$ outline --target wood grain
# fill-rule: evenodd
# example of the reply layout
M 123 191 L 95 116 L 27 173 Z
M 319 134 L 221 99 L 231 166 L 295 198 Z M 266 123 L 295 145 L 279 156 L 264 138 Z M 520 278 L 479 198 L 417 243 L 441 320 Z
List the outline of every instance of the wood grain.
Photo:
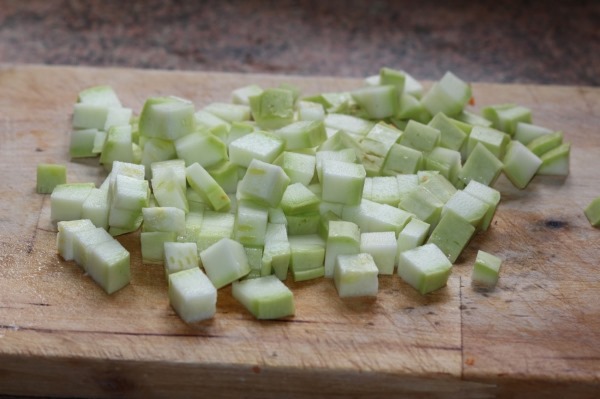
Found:
M 25 395 L 169 397 L 303 397 L 321 395 L 360 397 L 542 397 L 553 395 L 593 398 L 600 388 L 600 231 L 589 226 L 581 209 L 600 192 L 598 173 L 600 150 L 600 93 L 599 88 L 473 84 L 477 106 L 513 101 L 533 109 L 535 123 L 564 131 L 566 140 L 573 142 L 571 175 L 566 179 L 536 177 L 527 189 L 519 192 L 502 177 L 496 185 L 504 196 L 489 233 L 477 235 L 457 263 L 447 287 L 423 297 L 395 276 L 381 277 L 377 300 L 340 300 L 331 281 L 324 279 L 300 283 L 287 282 L 295 294 L 297 313 L 293 319 L 257 322 L 231 297 L 230 288 L 220 289 L 215 319 L 193 325 L 184 324 L 169 306 L 162 267 L 141 264 L 138 237 L 135 233 L 118 238 L 132 254 L 132 284 L 109 297 L 73 263 L 60 260 L 55 249 L 56 227 L 49 221 L 49 196 L 35 194 L 35 169 L 38 162 L 67 163 L 69 181 L 102 181 L 104 173 L 95 160 L 69 162 L 68 147 L 72 106 L 80 89 L 96 84 L 113 85 L 125 105 L 139 111 L 148 96 L 172 94 L 193 100 L 199 108 L 213 101 L 228 101 L 232 89 L 254 82 L 266 87 L 286 82 L 299 86 L 305 94 L 360 87 L 360 80 L 212 73 L 8 65 L 0 66 L 0 393 Z M 479 292 L 470 287 L 470 269 L 478 248 L 494 253 L 505 259 L 499 285 L 492 292 Z

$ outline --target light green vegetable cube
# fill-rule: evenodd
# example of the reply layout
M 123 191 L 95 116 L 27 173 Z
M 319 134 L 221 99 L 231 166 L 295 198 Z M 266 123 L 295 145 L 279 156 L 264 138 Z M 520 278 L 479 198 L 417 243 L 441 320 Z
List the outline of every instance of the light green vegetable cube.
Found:
M 471 98 L 471 90 L 470 85 L 460 79 L 450 72 L 446 72 L 440 81 L 436 82 L 424 96 L 421 101 L 424 106 L 432 116 L 441 112 L 448 116 L 452 116 L 460 113 Z
M 235 218 L 235 214 L 217 212 L 206 210 L 203 214 L 203 218 L 197 242 L 198 248 L 200 252 L 209 247 L 223 238 L 234 238 Z
M 472 283 L 477 286 L 490 287 L 494 287 L 498 280 L 502 259 L 496 256 L 483 251 L 479 250 L 476 258 L 471 277 Z
M 270 275 L 273 271 L 279 280 L 285 280 L 287 276 L 291 254 L 291 249 L 285 225 L 281 224 L 268 223 L 265 238 L 265 244 L 263 254 L 261 273 L 261 276 Z
M 409 194 L 416 189 L 419 185 L 419 180 L 417 174 L 402 174 L 396 176 L 400 198 L 400 202 Z
M 250 272 L 247 256 L 242 244 L 229 238 L 222 238 L 222 239 L 200 252 L 200 257 L 206 273 L 213 284 L 218 289 L 243 277 Z
M 133 163 L 134 159 L 132 140 L 132 132 L 130 124 L 124 126 L 114 126 L 107 132 L 107 136 L 103 146 L 100 158 L 100 163 L 104 165 L 106 169 L 110 171 L 115 160 L 127 163 Z
M 540 158 L 542 163 L 537 172 L 538 175 L 544 175 L 567 176 L 570 170 L 570 150 L 571 146 L 570 143 L 564 143 L 559 146 L 543 154 Z
M 118 107 L 109 107 L 105 123 L 103 130 L 107 131 L 114 126 L 129 125 L 131 119 L 132 113 L 132 109 L 128 108 Z
M 117 208 L 123 210 L 137 211 L 148 206 L 149 194 L 149 185 L 147 180 L 142 180 L 122 174 L 118 174 L 116 179 L 116 183 L 112 194 L 111 203 L 111 208 Z
M 208 169 L 207 170 L 210 175 L 226 193 L 234 193 L 237 189 L 237 185 L 239 181 L 238 169 L 239 167 L 229 161 L 224 161 Z
M 503 160 L 504 165 L 503 172 L 515 186 L 520 189 L 524 189 L 535 175 L 542 163 L 541 159 L 530 151 L 525 145 L 517 141 L 511 141 L 508 146 L 506 153 Z
M 475 227 L 479 227 L 483 219 L 486 215 L 489 209 L 489 205 L 484 201 L 464 191 L 457 191 L 446 203 L 442 211 L 442 218 L 447 211 L 451 211 L 471 224 Z
M 270 133 L 260 131 L 256 131 L 243 136 L 230 143 L 229 148 L 229 153 L 230 161 L 235 164 L 243 167 L 248 168 L 253 160 L 259 160 L 268 163 L 272 162 L 284 151 L 284 140 Z
M 563 133 L 559 131 L 544 135 L 533 140 L 527 144 L 528 149 L 529 149 L 536 155 L 540 157 L 544 154 L 553 149 L 558 147 L 562 144 L 563 138 Z
M 258 96 L 264 91 L 261 87 L 255 84 L 250 85 L 246 86 L 236 89 L 232 91 L 232 103 L 236 104 L 249 105 L 250 103 L 249 98 L 254 96 Z
M 66 183 L 66 165 L 48 164 L 37 164 L 37 171 L 36 192 L 42 194 L 47 194 L 51 193 L 57 185 Z
M 334 271 L 335 261 L 338 255 L 357 254 L 360 252 L 360 230 L 357 224 L 351 222 L 340 220 L 341 221 L 330 220 L 329 225 L 328 236 L 326 241 L 325 262 L 325 277 L 332 277 Z
M 423 152 L 418 150 L 398 144 L 393 144 L 383 164 L 382 174 L 394 176 L 397 174 L 412 174 L 423 168 Z
M 189 101 L 175 97 L 156 97 L 147 99 L 140 114 L 139 125 L 140 136 L 159 138 L 167 140 L 175 140 L 194 131 L 195 127 L 194 105 Z
M 401 121 L 414 120 L 418 122 L 425 123 L 429 122 L 431 119 L 431 113 L 427 110 L 419 99 L 420 98 L 408 93 L 402 93 L 400 97 L 399 108 L 398 112 L 395 116 L 401 120 Z M 395 122 L 394 123 L 401 128 L 402 128 L 399 123 Z
M 185 191 L 187 186 L 185 161 L 180 159 L 174 159 L 162 161 L 152 163 L 150 167 L 151 171 L 153 186 L 157 185 L 164 181 L 174 181 Z
M 79 220 L 61 221 L 57 223 L 58 232 L 57 237 L 57 248 L 59 255 L 63 257 L 64 260 L 73 260 L 73 242 L 75 237 L 78 232 L 86 230 L 91 230 L 95 228 L 94 224 L 88 219 L 77 219 Z
M 326 127 L 347 132 L 348 133 L 360 136 L 364 136 L 371 130 L 375 123 L 371 121 L 350 115 L 332 113 L 328 113 L 324 121 Z
M 85 200 L 82 206 L 82 218 L 91 220 L 96 227 L 101 227 L 108 230 L 108 220 L 110 207 L 108 197 L 108 191 L 99 189 L 93 188 L 88 196 Z
M 387 67 L 380 68 L 380 71 L 377 83 L 373 85 L 393 85 L 397 87 L 399 93 L 402 93 L 404 90 L 406 78 L 404 71 L 395 70 Z
M 320 223 L 320 213 L 316 211 L 293 215 L 286 215 L 286 222 L 289 236 L 297 235 L 316 234 Z
M 450 275 L 452 267 L 451 263 L 441 250 L 434 244 L 428 244 L 403 252 L 399 255 L 398 270 L 399 276 L 407 283 L 424 295 L 441 288 L 445 286 Z
M 194 132 L 177 139 L 174 143 L 178 158 L 183 159 L 188 166 L 198 162 L 203 168 L 209 168 L 219 163 L 228 159 L 227 148 L 224 143 L 211 133 L 205 132 Z
M 243 245 L 248 246 L 263 246 L 265 243 L 265 237 L 268 219 L 268 208 L 253 203 L 249 201 L 239 201 L 236 214 L 235 235 L 235 239 Z
M 441 147 L 435 147 L 432 151 L 425 156 L 425 167 L 429 170 L 436 170 L 440 172 L 440 174 L 450 181 L 453 182 L 458 179 L 458 174 L 461 169 L 461 156 L 460 152 Z
M 467 138 L 467 134 L 455 125 L 447 115 L 438 112 L 428 124 L 429 126 L 439 130 L 441 135 L 439 145 L 442 147 L 457 151 L 459 151 Z
M 285 126 L 293 121 L 294 113 L 294 93 L 290 90 L 278 88 L 271 88 L 265 90 L 258 95 L 249 97 L 249 104 L 251 108 L 252 116 L 260 128 L 265 129 L 276 129 Z
M 466 185 L 473 180 L 489 186 L 493 185 L 503 168 L 503 163 L 489 150 L 481 143 L 477 143 L 473 150 L 468 157 L 462 168 L 458 173 L 458 178 L 461 183 Z
M 249 105 L 241 104 L 235 104 L 216 102 L 210 104 L 204 108 L 204 111 L 208 112 L 228 122 L 239 122 L 246 121 L 250 120 L 251 114 Z
M 168 294 L 170 303 L 177 313 L 185 322 L 190 323 L 212 318 L 216 312 L 217 291 L 206 275 L 198 268 L 193 268 L 174 273 L 169 275 L 169 285 Z
M 285 126 L 279 129 L 274 132 L 277 136 L 283 139 L 285 144 L 285 150 L 294 150 L 315 147 L 324 142 L 327 138 L 324 124 L 322 120 L 317 121 L 298 121 Z
M 126 286 L 130 281 L 130 254 L 117 240 L 112 239 L 97 244 L 91 247 L 87 256 L 87 261 L 85 269 L 92 279 L 104 289 L 107 294 L 111 294 Z
M 328 160 L 333 160 L 343 162 L 354 163 L 356 160 L 356 155 L 355 151 L 351 148 L 346 148 L 339 150 L 327 150 L 319 151 L 315 154 L 316 162 L 316 170 L 319 181 L 322 182 L 323 177 L 322 170 L 324 162 Z
M 180 271 L 199 267 L 199 258 L 197 246 L 196 242 L 164 242 L 164 265 L 167 276 L 174 273 L 180 272 Z
M 283 152 L 280 165 L 283 169 L 290 179 L 290 183 L 300 183 L 306 186 L 308 186 L 312 180 L 315 173 L 316 161 L 316 156 L 314 155 L 305 154 L 290 152 Z
M 294 315 L 295 311 L 293 292 L 275 276 L 267 276 L 259 278 L 246 280 L 234 283 L 232 287 L 232 294 L 252 315 L 258 319 L 277 319 Z
M 184 211 L 178 208 L 172 207 L 152 207 L 148 208 L 144 207 L 142 211 L 144 221 L 143 227 L 143 231 L 175 232 L 179 235 L 184 234 L 186 227 L 186 216 Z
M 88 103 L 75 103 L 73 111 L 73 117 L 72 124 L 75 129 L 94 129 L 103 130 L 105 125 L 106 120 L 108 113 L 108 107 L 103 105 L 99 105 Z
M 79 92 L 77 102 L 97 105 L 109 107 L 121 107 L 121 103 L 118 98 L 112 87 L 105 85 L 100 85 L 87 88 Z
M 325 116 L 325 110 L 322 104 L 306 101 L 299 101 L 297 104 L 298 119 L 302 121 L 320 121 L 324 120 Z
M 399 144 L 412 148 L 416 150 L 429 152 L 439 145 L 441 136 L 441 134 L 439 130 L 427 125 L 411 120 L 408 123 L 400 139 Z
M 552 133 L 552 130 L 539 126 L 524 122 L 517 122 L 513 139 L 519 141 L 525 145 L 527 145 L 532 141 L 539 137 Z
M 382 119 L 396 115 L 399 108 L 399 97 L 400 93 L 397 86 L 393 85 L 380 85 L 361 88 L 352 92 L 352 97 L 366 113 L 370 119 Z
M 443 215 L 437 225 L 432 232 L 426 244 L 435 244 L 448 258 L 453 264 L 469 242 L 475 231 L 475 227 L 461 216 L 448 209 Z
M 499 159 L 501 159 L 505 153 L 506 147 L 510 141 L 509 136 L 505 133 L 495 129 L 478 126 L 474 126 L 470 134 L 467 143 L 467 153 L 470 155 L 477 143 L 480 143 L 486 147 L 493 155 Z
M 519 122 L 531 123 L 531 111 L 524 107 L 512 104 L 502 104 L 498 105 L 494 105 L 482 108 L 482 115 L 493 123 L 494 128 L 498 129 L 507 133 L 511 136 L 515 134 L 516 126 Z
M 326 243 L 318 234 L 310 234 L 306 235 L 289 236 L 290 260 L 290 266 L 293 273 L 295 273 L 312 270 L 323 267 L 325 258 L 326 247 Z
M 438 198 L 431 194 L 432 193 L 423 186 L 419 186 L 405 197 L 399 204 L 399 208 L 411 213 L 415 215 L 419 219 L 433 226 L 435 226 L 439 220 L 444 203 Z
M 401 193 L 398 184 L 398 179 L 394 176 L 378 176 L 370 178 L 366 178 L 365 183 L 365 187 L 363 190 L 363 198 L 365 198 L 365 191 L 367 188 L 367 182 L 368 180 L 371 184 L 369 196 L 371 201 L 396 207 L 399 203 L 401 199 Z
M 108 232 L 102 228 L 95 228 L 93 229 L 85 229 L 74 232 L 73 239 L 73 260 L 81 267 L 85 270 L 87 270 L 88 260 L 88 255 L 93 248 L 104 242 L 110 241 L 114 240 Z
M 585 208 L 584 213 L 591 225 L 596 227 L 600 227 L 600 196 L 589 203 L 589 205 Z
M 399 255 L 403 252 L 421 246 L 425 241 L 429 232 L 430 226 L 429 224 L 414 217 L 402 230 L 399 234 L 397 240 L 396 265 L 398 262 Z
M 272 207 L 277 207 L 281 200 L 290 180 L 281 167 L 264 162 L 254 158 L 250 164 L 245 174 L 238 187 L 238 193 L 241 199 L 246 199 L 254 201 L 262 205 Z
M 333 276 L 336 289 L 340 297 L 376 296 L 378 291 L 378 276 L 379 270 L 372 256 L 366 252 L 353 255 L 341 255 L 336 258 L 335 266 Z
M 367 232 L 361 234 L 360 245 L 360 253 L 367 253 L 372 256 L 379 271 L 379 274 L 388 275 L 393 274 L 394 270 L 397 251 L 397 240 L 394 232 Z
M 477 114 L 464 110 L 462 112 L 454 116 L 455 120 L 451 118 L 452 123 L 457 127 L 462 130 L 467 134 L 469 134 L 473 126 L 492 127 L 493 123 L 489 120 Z
M 322 200 L 350 205 L 355 205 L 360 203 L 362 196 L 362 191 L 366 175 L 365 169 L 362 165 L 331 160 L 325 160 L 323 163 Z
M 99 135 L 99 131 L 94 128 L 90 129 L 80 129 L 74 130 L 71 134 L 69 152 L 71 159 L 75 158 L 96 157 L 98 152 L 94 152 L 96 140 Z M 103 148 L 105 140 L 102 140 L 101 148 Z
M 64 221 L 81 219 L 83 204 L 94 187 L 94 183 L 71 183 L 57 185 L 52 192 L 50 199 L 51 203 L 51 221 Z
M 186 168 L 186 177 L 188 182 L 192 189 L 199 193 L 208 204 L 216 211 L 225 210 L 230 206 L 230 199 L 222 188 L 208 172 L 198 163 L 194 163 Z
M 445 203 L 458 191 L 447 178 L 440 174 L 435 174 L 437 175 L 432 175 L 425 181 L 421 183 L 422 186 L 439 199 L 444 203 Z
M 284 193 L 280 205 L 286 215 L 298 215 L 306 213 L 315 213 L 319 211 L 320 198 L 307 188 L 307 187 L 300 183 L 289 184 Z
M 164 244 L 168 242 L 176 242 L 177 234 L 174 232 L 164 232 L 155 231 L 151 232 L 140 232 L 141 251 L 143 263 L 156 264 L 164 264 Z
M 153 178 L 151 182 L 155 199 L 159 206 L 164 207 L 175 207 L 181 209 L 185 212 L 189 212 L 189 204 L 188 204 L 185 186 L 181 185 L 179 176 L 174 169 L 168 168 L 161 173 L 160 178 Z
M 471 195 L 488 204 L 488 210 L 480 223 L 479 228 L 484 231 L 489 227 L 501 198 L 500 192 L 492 188 L 473 180 L 465 187 L 463 191 Z

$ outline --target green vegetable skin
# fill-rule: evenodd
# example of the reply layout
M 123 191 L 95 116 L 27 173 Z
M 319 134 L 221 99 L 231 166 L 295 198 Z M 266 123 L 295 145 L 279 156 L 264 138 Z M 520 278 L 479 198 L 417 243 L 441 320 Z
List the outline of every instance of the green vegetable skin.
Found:
M 570 144 L 561 142 L 564 134 L 531 124 L 531 110 L 514 104 L 484 106 L 481 117 L 465 108 L 472 95 L 470 85 L 449 72 L 427 92 L 406 72 L 383 67 L 379 75 L 368 78 L 368 86 L 350 92 L 328 93 L 302 98 L 297 88 L 287 85 L 266 89 L 252 84 L 232 92 L 233 104 L 213 103 L 198 111 L 191 102 L 174 96 L 148 98 L 139 117 L 133 117 L 108 86 L 99 86 L 82 91 L 74 108 L 71 157 L 97 156 L 112 174 L 99 189 L 88 183 L 64 184 L 64 168 L 45 165 L 39 166 L 37 192 L 51 192 L 52 219 L 59 223 L 58 252 L 66 259 L 91 260 L 96 274 L 89 273 L 110 293 L 130 281 L 125 254 L 113 244 L 99 245 L 114 256 L 103 258 L 99 251 L 86 250 L 94 239 L 109 241 L 109 234 L 91 230 L 100 225 L 115 235 L 137 230 L 142 222 L 141 245 L 143 262 L 165 264 L 170 302 L 184 321 L 191 322 L 214 316 L 217 289 L 233 283 L 233 295 L 257 318 L 276 318 L 294 315 L 293 293 L 281 282 L 291 273 L 295 281 L 331 276 L 340 296 L 377 295 L 377 274 L 392 274 L 397 264 L 400 277 L 424 295 L 445 285 L 454 263 L 475 232 L 489 228 L 501 195 L 490 187 L 503 171 L 516 187 L 523 189 L 536 174 L 568 175 Z M 498 269 L 488 267 L 494 255 L 479 253 L 473 279 L 495 284 Z M 584 212 L 592 225 L 600 225 L 600 198 L 593 201 Z M 87 222 L 65 222 L 89 217 Z

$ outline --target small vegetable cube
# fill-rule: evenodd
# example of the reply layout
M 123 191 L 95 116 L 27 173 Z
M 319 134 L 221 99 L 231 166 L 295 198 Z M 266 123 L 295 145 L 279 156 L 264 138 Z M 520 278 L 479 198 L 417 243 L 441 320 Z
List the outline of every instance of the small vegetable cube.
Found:
M 589 221 L 591 225 L 596 227 L 600 227 L 600 196 L 591 201 L 590 203 L 586 208 L 584 212 L 585 215 Z
M 37 180 L 36 189 L 37 193 L 44 194 L 52 193 L 52 192 L 57 185 L 66 183 L 66 166 L 62 165 L 52 164 L 37 164 Z
M 455 115 L 461 112 L 471 97 L 471 90 L 470 85 L 460 79 L 450 72 L 447 72 L 438 82 L 434 83 L 430 90 L 426 93 L 421 102 L 431 115 L 441 112 L 449 116 Z
M 378 276 L 379 270 L 372 256 L 366 252 L 352 255 L 341 255 L 336 258 L 335 266 L 333 276 L 336 289 L 340 297 L 376 296 L 378 291 Z
M 399 276 L 407 283 L 424 295 L 441 288 L 445 286 L 450 275 L 452 267 L 451 263 L 441 250 L 434 244 L 428 244 L 403 252 L 399 255 L 398 270 Z
M 193 268 L 174 273 L 169 275 L 169 287 L 168 294 L 170 303 L 177 313 L 185 322 L 190 323 L 212 318 L 216 312 L 217 291 L 206 275 L 198 268 Z
M 164 265 L 167 276 L 180 271 L 199 267 L 199 257 L 196 243 L 188 242 L 164 242 Z
M 365 168 L 359 164 L 329 160 L 323 161 L 322 200 L 350 205 L 355 205 L 361 202 L 363 186 L 366 176 Z
M 530 151 L 525 145 L 517 141 L 511 141 L 508 146 L 506 153 L 503 160 L 504 164 L 504 173 L 515 186 L 520 189 L 524 189 L 535 175 L 542 163 L 541 159 Z
M 88 219 L 78 219 L 80 220 L 62 221 L 57 223 L 58 232 L 57 237 L 57 251 L 66 261 L 73 260 L 73 241 L 77 233 L 84 230 L 91 230 L 95 228 L 94 224 Z
M 334 267 L 337 256 L 348 254 L 358 254 L 360 251 L 360 241 L 361 239 L 359 227 L 354 223 L 346 221 L 335 221 L 333 220 L 329 222 L 329 228 L 326 247 L 325 258 L 325 277 L 332 277 L 334 273 Z
M 229 238 L 223 238 L 200 253 L 200 257 L 204 268 L 209 278 L 217 289 L 243 277 L 250 272 L 247 256 L 242 244 Z
M 281 167 L 264 162 L 254 158 L 250 164 L 245 174 L 238 187 L 238 193 L 241 199 L 248 199 L 269 207 L 277 207 L 281 200 L 290 180 Z
M 102 287 L 108 294 L 112 294 L 130 283 L 130 254 L 117 240 L 113 239 L 92 246 L 88 252 L 85 269 L 92 279 Z
M 52 192 L 50 199 L 51 203 L 51 221 L 61 221 L 81 219 L 83 204 L 94 187 L 94 183 L 71 183 L 57 185 Z
M 502 261 L 503 260 L 498 257 L 483 251 L 479 250 L 476 258 L 471 277 L 472 283 L 477 286 L 491 287 L 495 286 L 498 280 L 500 268 Z
M 153 232 L 144 232 L 140 233 L 141 251 L 143 263 L 160 264 L 164 264 L 164 244 L 167 242 L 176 242 L 176 232 L 161 232 L 155 231 Z
M 360 247 L 360 253 L 367 253 L 372 256 L 379 271 L 379 274 L 389 275 L 393 274 L 394 270 L 397 250 L 397 242 L 395 232 L 367 232 L 361 234 Z
M 259 278 L 246 280 L 233 283 L 232 294 L 252 315 L 258 319 L 276 319 L 294 315 L 295 311 L 293 292 L 274 275 Z
M 435 244 L 448 258 L 450 262 L 454 263 L 473 235 L 475 231 L 475 227 L 462 217 L 451 210 L 447 210 L 435 228 L 432 232 L 427 242 L 429 244 Z

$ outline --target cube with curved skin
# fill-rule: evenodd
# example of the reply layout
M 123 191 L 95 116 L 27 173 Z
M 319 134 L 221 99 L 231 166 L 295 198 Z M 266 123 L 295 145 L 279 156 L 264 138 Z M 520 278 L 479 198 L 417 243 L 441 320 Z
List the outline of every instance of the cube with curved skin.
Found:
M 290 289 L 275 276 L 272 275 L 258 278 L 245 280 L 233 283 L 232 292 L 233 297 L 239 301 L 252 315 L 258 319 L 276 319 L 294 315 L 295 311 L 294 299 L 293 294 Z
M 193 268 L 174 273 L 169 275 L 169 288 L 168 292 L 170 304 L 184 321 L 190 323 L 212 318 L 216 312 L 216 307 L 217 293 L 216 289 L 206 275 L 198 268 Z
M 323 161 L 322 200 L 350 205 L 356 205 L 361 202 L 363 187 L 366 176 L 365 168 L 359 164 L 329 160 Z
M 222 238 L 221 240 L 199 253 L 204 268 L 209 278 L 217 289 L 218 289 L 243 277 L 250 272 L 247 256 L 243 246 L 238 242 L 228 238 Z
M 411 250 L 401 253 L 399 257 L 398 268 L 398 274 L 403 280 L 424 295 L 441 288 L 445 286 L 450 275 L 452 267 L 451 263 L 441 250 L 434 244 L 427 244 Z
M 341 255 L 337 256 L 333 275 L 335 286 L 340 297 L 376 296 L 378 291 L 378 276 L 379 270 L 372 256 L 366 252 L 353 255 Z

